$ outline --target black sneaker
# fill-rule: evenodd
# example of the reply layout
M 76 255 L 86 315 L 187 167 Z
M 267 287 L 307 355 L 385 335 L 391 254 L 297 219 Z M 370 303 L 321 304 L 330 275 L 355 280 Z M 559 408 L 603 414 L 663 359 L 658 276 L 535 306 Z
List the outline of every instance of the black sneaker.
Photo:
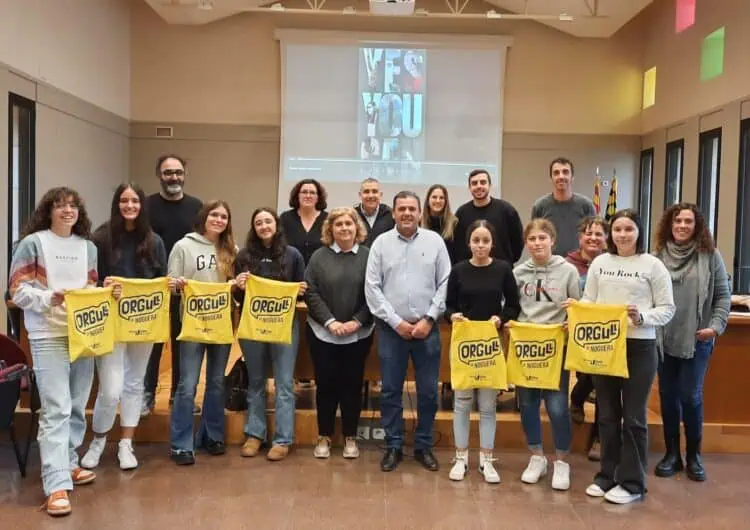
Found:
M 172 450 L 170 457 L 177 465 L 193 465 L 195 462 L 194 454 L 192 451 L 176 450 Z
M 211 455 L 216 456 L 223 455 L 226 451 L 226 447 L 224 442 L 207 439 L 203 444 L 203 449 Z

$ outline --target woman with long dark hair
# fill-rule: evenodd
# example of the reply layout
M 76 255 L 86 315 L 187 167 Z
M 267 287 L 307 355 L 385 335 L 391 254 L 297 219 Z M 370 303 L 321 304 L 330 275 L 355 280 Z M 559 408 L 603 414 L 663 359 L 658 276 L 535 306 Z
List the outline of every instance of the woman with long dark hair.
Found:
M 586 494 L 592 497 L 603 497 L 610 503 L 627 504 L 642 498 L 646 492 L 648 445 L 647 402 L 657 369 L 656 329 L 669 323 L 675 311 L 670 275 L 662 262 L 652 255 L 645 253 L 641 219 L 635 211 L 626 209 L 616 212 L 610 221 L 610 230 L 607 240 L 607 252 L 595 258 L 589 268 L 582 302 L 627 305 L 629 324 L 627 328 L 627 365 L 629 377 L 593 376 L 599 409 L 599 431 L 601 447 L 600 470 L 586 490 Z
M 72 510 L 68 493 L 74 486 L 92 483 L 97 475 L 80 467 L 77 448 L 82 444 L 86 429 L 85 409 L 93 378 L 94 362 L 92 357 L 82 357 L 70 363 L 66 308 L 64 304 L 64 291 L 97 286 L 97 248 L 88 240 L 91 224 L 83 201 L 76 191 L 67 187 L 58 187 L 48 190 L 39 202 L 24 231 L 22 239 L 14 253 L 10 269 L 9 289 L 14 304 L 23 310 L 41 405 L 37 438 L 40 450 L 42 483 L 47 500 L 45 507 L 48 514 L 55 516 L 70 514 Z
M 668 478 L 684 468 L 680 446 L 680 420 L 684 425 L 686 444 L 687 477 L 695 481 L 704 481 L 706 476 L 700 455 L 703 423 L 703 382 L 716 337 L 722 334 L 727 326 L 731 295 L 726 268 L 702 214 L 696 204 L 680 203 L 667 209 L 661 218 L 657 232 L 655 254 L 665 265 L 671 277 L 676 309 L 674 317 L 668 324 L 659 330 L 659 363 L 658 370 L 662 420 L 666 453 L 655 469 L 656 476 Z
M 226 450 L 224 440 L 225 428 L 224 407 L 225 401 L 224 374 L 230 351 L 231 344 L 207 344 L 180 340 L 180 376 L 171 416 L 171 458 L 179 465 L 189 465 L 194 463 L 194 446 L 203 447 L 210 455 L 223 455 Z M 176 243 L 169 257 L 168 269 L 170 278 L 176 279 L 176 288 L 182 288 L 188 279 L 206 282 L 224 283 L 233 278 L 237 249 L 234 239 L 229 205 L 223 199 L 206 202 L 199 212 L 194 232 L 188 234 Z M 194 400 L 204 355 L 206 359 L 206 385 L 199 428 L 194 441 L 193 430 Z
M 239 341 L 247 367 L 249 380 L 248 395 L 248 415 L 245 430 L 247 437 L 241 451 L 242 457 L 255 457 L 266 437 L 266 376 L 268 363 L 272 365 L 276 397 L 275 431 L 272 446 L 267 455 L 268 460 L 277 461 L 286 457 L 294 438 L 295 400 L 293 380 L 298 346 L 298 322 L 294 319 L 291 344 L 267 343 L 243 339 Z M 287 244 L 279 218 L 273 209 L 264 207 L 254 210 L 251 219 L 251 226 L 244 248 L 240 251 L 235 265 L 236 285 L 240 290 L 244 290 L 250 274 L 261 277 L 286 282 L 301 282 L 299 297 L 304 296 L 307 285 L 304 281 L 305 264 L 301 253 L 295 248 Z
M 326 211 L 327 205 L 327 192 L 320 182 L 314 179 L 303 179 L 296 183 L 290 192 L 289 201 L 290 210 L 285 211 L 280 216 L 280 225 L 283 229 L 287 244 L 295 248 L 303 255 L 304 264 L 308 263 L 313 253 L 322 246 L 321 239 L 321 231 L 323 223 L 328 215 Z
M 432 230 L 440 234 L 444 241 L 450 257 L 451 264 L 455 264 L 455 256 L 454 231 L 457 223 L 457 219 L 451 209 L 447 188 L 440 184 L 433 184 L 427 191 L 425 198 L 420 221 L 420 226 L 424 228 Z
M 119 404 L 121 432 L 117 455 L 121 469 L 126 470 L 137 468 L 138 463 L 133 450 L 133 437 L 139 422 L 143 395 L 144 378 L 153 343 L 116 343 L 112 354 L 96 358 L 96 364 L 99 382 L 98 393 L 93 414 L 93 425 L 94 437 L 80 464 L 86 469 L 96 468 L 106 445 L 107 433 L 112 429 Z M 120 184 L 113 195 L 110 219 L 97 229 L 92 238 L 98 249 L 98 280 L 105 286 L 114 285 L 114 295 L 119 296 L 119 287 L 112 277 L 151 279 L 167 275 L 166 251 L 162 239 L 150 229 L 144 191 L 137 184 Z

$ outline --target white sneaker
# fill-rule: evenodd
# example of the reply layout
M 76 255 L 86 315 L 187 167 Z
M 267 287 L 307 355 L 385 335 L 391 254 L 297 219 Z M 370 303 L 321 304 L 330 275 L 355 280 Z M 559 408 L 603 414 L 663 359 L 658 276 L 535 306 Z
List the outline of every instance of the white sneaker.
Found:
M 499 474 L 494 467 L 493 463 L 495 460 L 491 454 L 480 452 L 479 470 L 487 483 L 494 484 L 500 483 L 501 481 Z
M 453 461 L 453 465 L 449 473 L 449 479 L 456 481 L 461 481 L 463 480 L 468 469 L 468 450 L 457 450 L 456 455 Z
M 570 467 L 568 463 L 560 460 L 556 460 L 553 465 L 552 489 L 562 491 L 567 491 L 570 487 Z
M 544 456 L 532 455 L 527 467 L 524 471 L 521 478 L 522 482 L 529 484 L 534 484 L 538 482 L 540 478 L 546 475 L 547 471 L 547 460 Z
M 93 469 L 97 467 L 100 461 L 100 459 L 106 446 L 106 436 L 104 437 L 95 436 L 91 442 L 89 448 L 84 456 L 81 460 L 81 467 L 88 469 Z
M 360 454 L 356 441 L 355 437 L 346 437 L 345 444 L 343 452 L 343 457 L 347 459 L 354 459 L 358 458 Z
M 138 462 L 135 456 L 131 439 L 121 439 L 118 445 L 118 454 L 117 454 L 121 470 L 131 470 L 138 467 Z
M 603 498 L 606 493 L 597 483 L 593 483 L 586 488 L 585 493 L 589 496 L 595 498 Z
M 642 495 L 641 494 L 631 493 L 621 486 L 619 484 L 605 493 L 604 499 L 610 503 L 619 504 L 628 504 L 641 499 Z
M 330 438 L 326 437 L 319 437 L 318 441 L 314 449 L 314 454 L 315 458 L 326 459 L 330 457 Z

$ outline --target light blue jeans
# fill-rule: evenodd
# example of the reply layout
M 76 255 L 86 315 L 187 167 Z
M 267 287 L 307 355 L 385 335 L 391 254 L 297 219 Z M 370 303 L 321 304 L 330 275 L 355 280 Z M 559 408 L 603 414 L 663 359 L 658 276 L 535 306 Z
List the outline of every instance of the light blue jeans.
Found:
M 486 450 L 493 450 L 496 430 L 496 409 L 497 389 L 473 389 L 471 390 L 455 390 L 453 427 L 454 431 L 455 445 L 457 449 L 468 449 L 469 445 L 470 421 L 470 415 L 474 399 L 474 393 L 477 392 L 480 417 L 479 426 L 480 448 Z
M 239 342 L 247 367 L 249 381 L 248 392 L 248 413 L 245 434 L 265 442 L 267 435 L 266 408 L 266 384 L 268 363 L 272 366 L 276 394 L 275 411 L 275 431 L 272 444 L 289 446 L 294 442 L 295 414 L 294 375 L 299 339 L 298 322 L 296 316 L 292 327 L 292 344 L 273 344 L 241 339 Z
M 571 443 L 572 431 L 569 407 L 569 374 L 568 370 L 562 370 L 559 390 L 544 390 L 521 387 L 517 387 L 521 412 L 522 426 L 527 439 L 527 443 L 530 451 L 542 449 L 542 429 L 540 415 L 540 406 L 543 398 L 545 406 L 551 424 L 555 449 L 561 453 L 569 452 Z
M 193 451 L 195 446 L 202 446 L 208 439 L 219 442 L 224 442 L 225 436 L 225 371 L 229 356 L 231 344 L 206 344 L 180 341 L 179 355 L 180 359 L 180 377 L 172 409 L 170 432 L 171 451 Z M 194 401 L 204 355 L 206 359 L 206 383 L 201 416 L 198 431 L 194 441 L 193 430 Z
M 82 444 L 86 430 L 85 409 L 91 389 L 94 370 L 94 359 L 90 357 L 80 358 L 74 362 L 70 362 L 68 341 L 67 337 L 50 338 L 29 340 L 33 362 L 33 367 L 41 402 L 41 407 L 37 440 L 39 444 L 42 468 L 41 473 L 44 492 L 47 496 L 56 491 L 73 489 L 71 473 L 73 469 L 79 467 L 79 458 L 76 451 Z

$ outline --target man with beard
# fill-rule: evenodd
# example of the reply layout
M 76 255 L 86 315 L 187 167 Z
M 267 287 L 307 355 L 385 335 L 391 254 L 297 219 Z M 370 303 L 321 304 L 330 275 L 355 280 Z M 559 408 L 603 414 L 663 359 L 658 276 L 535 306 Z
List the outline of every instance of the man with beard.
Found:
M 522 235 L 523 227 L 517 210 L 506 200 L 490 197 L 491 176 L 485 169 L 475 169 L 469 174 L 468 183 L 473 199 L 459 207 L 455 214 L 458 220 L 454 233 L 454 237 L 457 262 L 471 258 L 466 232 L 469 226 L 475 221 L 481 219 L 487 220 L 493 227 L 497 236 L 497 240 L 492 250 L 492 256 L 505 261 L 512 266 L 521 256 L 524 244 Z
M 186 169 L 185 159 L 173 154 L 159 156 L 156 166 L 156 174 L 160 181 L 161 191 L 149 196 L 146 201 L 147 211 L 153 231 L 162 238 L 168 256 L 177 241 L 193 230 L 197 215 L 202 206 L 202 201 L 183 192 Z M 179 344 L 176 338 L 179 334 L 181 326 L 180 311 L 180 298 L 178 294 L 172 294 L 170 308 L 170 325 L 172 368 L 172 377 L 170 395 L 170 406 L 176 391 L 179 378 Z M 163 344 L 155 344 L 148 365 L 144 383 L 144 395 L 142 415 L 146 415 L 153 410 Z
M 552 222 L 555 227 L 557 234 L 553 253 L 564 257 L 579 247 L 577 230 L 578 224 L 582 219 L 595 215 L 595 211 L 592 201 L 584 196 L 573 192 L 574 168 L 573 163 L 567 158 L 559 157 L 550 162 L 549 171 L 553 187 L 553 192 L 537 199 L 532 208 L 531 218 L 546 218 Z

